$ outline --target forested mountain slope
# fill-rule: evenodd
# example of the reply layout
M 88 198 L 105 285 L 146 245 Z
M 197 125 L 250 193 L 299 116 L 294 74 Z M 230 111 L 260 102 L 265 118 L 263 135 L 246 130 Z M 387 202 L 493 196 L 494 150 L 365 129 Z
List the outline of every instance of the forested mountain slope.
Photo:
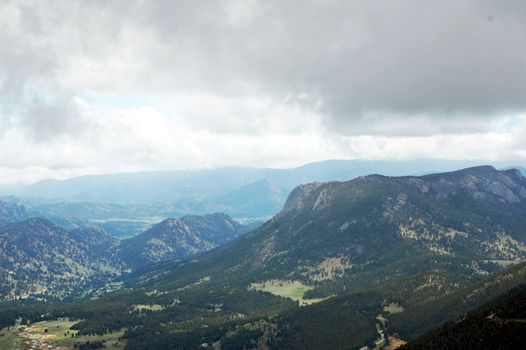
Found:
M 131 268 L 137 268 L 149 264 L 172 259 L 181 259 L 190 255 L 206 251 L 232 240 L 248 230 L 246 226 L 239 224 L 226 214 L 217 213 L 200 216 L 186 216 L 179 219 L 172 218 L 165 220 L 146 231 L 134 237 L 122 241 L 119 250 L 119 255 Z
M 316 183 L 300 186 L 291 193 L 282 212 L 264 225 L 226 246 L 191 262 L 176 266 L 154 281 L 159 286 L 176 286 L 208 276 L 213 276 L 211 283 L 215 280 L 230 283 L 243 280 L 245 285 L 272 279 L 298 280 L 315 287 L 311 295 L 328 296 L 346 288 L 361 286 L 391 278 L 397 278 L 437 268 L 470 278 L 483 275 L 496 270 L 503 264 L 524 259 L 526 255 L 526 214 L 526 179 L 516 170 L 498 171 L 491 167 L 476 167 L 455 172 L 418 177 L 388 177 L 372 175 L 345 182 Z
M 487 349 L 522 349 L 526 343 L 526 284 L 523 284 L 494 299 L 454 322 L 448 323 L 425 335 L 418 338 L 402 347 L 401 350 L 418 349 L 440 350 Z
M 0 300 L 33 297 L 51 299 L 77 295 L 89 295 L 109 283 L 118 281 L 122 275 L 148 264 L 179 260 L 192 254 L 203 252 L 232 240 L 248 230 L 246 226 L 242 225 L 231 219 L 228 215 L 218 213 L 201 216 L 187 216 L 180 219 L 169 219 L 147 231 L 131 239 L 119 241 L 100 228 L 87 228 L 66 230 L 44 219 L 34 218 L 9 224 L 0 229 Z
M 31 294 L 55 296 L 65 296 L 76 290 L 83 288 L 89 289 L 92 282 L 96 280 L 104 281 L 119 275 L 123 267 L 116 256 L 115 252 L 118 242 L 103 231 L 94 229 L 67 231 L 43 219 L 34 218 L 28 220 L 7 225 L 0 230 L 0 273 L 2 277 L 0 287 L 0 299 L 9 298 L 25 297 Z
M 344 182 L 314 183 L 299 186 L 289 196 L 282 212 L 259 228 L 208 252 L 162 267 L 153 264 L 127 279 L 122 290 L 93 301 L 70 304 L 49 312 L 47 317 L 66 315 L 82 319 L 75 327 L 83 334 L 102 333 L 125 328 L 126 349 L 206 348 L 237 349 L 245 348 L 276 349 L 353 349 L 391 341 L 410 340 L 445 322 L 455 319 L 525 281 L 525 265 L 518 263 L 525 259 L 526 195 L 526 179 L 516 170 L 501 171 L 485 166 L 452 172 L 415 177 L 391 177 L 371 175 Z M 145 235 L 147 242 L 154 238 L 155 231 Z M 515 265 L 508 270 L 500 271 L 508 265 Z

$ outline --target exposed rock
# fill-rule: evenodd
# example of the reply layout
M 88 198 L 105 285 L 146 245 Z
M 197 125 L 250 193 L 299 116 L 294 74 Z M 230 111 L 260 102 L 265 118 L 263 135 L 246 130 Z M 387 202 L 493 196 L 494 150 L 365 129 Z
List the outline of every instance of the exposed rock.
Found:
M 304 207 L 306 199 L 323 184 L 315 181 L 315 183 L 311 183 L 298 186 L 293 190 L 287 199 L 284 206 L 283 213 L 288 212 L 292 210 L 300 209 Z

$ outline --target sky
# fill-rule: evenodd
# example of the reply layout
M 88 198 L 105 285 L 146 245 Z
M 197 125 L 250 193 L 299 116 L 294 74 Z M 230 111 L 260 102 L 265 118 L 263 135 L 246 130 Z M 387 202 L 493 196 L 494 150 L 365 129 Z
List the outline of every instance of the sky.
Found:
M 88 174 L 174 169 L 195 169 L 227 166 L 290 167 L 326 159 L 471 159 L 526 164 L 526 2 L 521 0 L 353 1 L 224 0 L 205 1 L 85 0 L 21 1 L 0 0 L 0 183 L 35 181 L 47 177 L 62 178 Z

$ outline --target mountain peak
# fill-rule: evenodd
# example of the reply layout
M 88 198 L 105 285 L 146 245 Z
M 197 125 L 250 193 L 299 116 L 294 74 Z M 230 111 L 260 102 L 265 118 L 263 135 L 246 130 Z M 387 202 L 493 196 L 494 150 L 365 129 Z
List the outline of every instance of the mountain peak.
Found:
M 245 227 L 236 222 L 228 215 L 221 213 L 202 215 L 188 215 L 181 218 L 169 218 L 153 226 L 148 230 L 134 237 L 122 242 L 121 249 L 121 255 L 128 264 L 135 268 L 150 264 L 172 259 L 179 259 L 190 255 L 208 250 L 233 239 L 246 231 Z
M 479 166 L 470 167 L 448 172 L 443 172 L 435 173 L 423 176 L 421 177 L 428 178 L 426 177 L 446 176 L 450 177 L 470 175 L 483 176 L 490 176 L 501 172 L 494 167 L 490 165 L 481 165 Z
M 13 228 L 28 230 L 43 230 L 41 229 L 49 230 L 49 229 L 58 231 L 62 232 L 66 232 L 66 230 L 62 229 L 46 219 L 38 217 L 34 217 L 8 224 L 3 230 L 4 232 Z
M 447 198 L 458 195 L 467 195 L 476 199 L 493 199 L 503 202 L 514 204 L 526 200 L 526 179 L 517 169 L 497 170 L 492 166 L 486 165 L 468 168 L 451 172 L 437 173 L 421 176 L 392 177 L 376 174 L 361 176 L 349 181 L 324 183 L 316 182 L 298 186 L 290 194 L 280 215 L 295 210 L 307 209 L 318 210 L 330 206 L 334 198 L 340 198 L 345 192 L 349 198 L 371 194 L 382 187 L 385 193 L 396 193 L 401 191 L 416 190 L 421 193 L 432 195 L 438 198 Z

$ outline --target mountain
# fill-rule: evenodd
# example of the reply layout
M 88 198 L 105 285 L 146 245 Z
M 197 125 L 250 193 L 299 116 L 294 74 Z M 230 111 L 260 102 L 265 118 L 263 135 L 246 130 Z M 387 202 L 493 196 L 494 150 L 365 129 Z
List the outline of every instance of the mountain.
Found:
M 108 279 L 119 275 L 122 269 L 115 255 L 117 241 L 103 231 L 94 229 L 67 231 L 43 219 L 36 218 L 7 225 L 0 230 L 0 272 L 2 282 L 0 286 L 0 299 L 22 297 L 26 297 L 31 294 L 66 295 L 83 286 L 87 288 L 95 281 Z
M 212 208 L 218 208 L 224 212 L 234 212 L 238 215 L 244 217 L 254 217 L 262 214 L 267 215 L 273 214 L 280 211 L 287 196 L 290 191 L 289 186 L 282 184 L 270 178 L 266 178 L 250 184 L 223 195 L 215 197 L 211 200 L 211 204 Z
M 135 204 L 121 205 L 117 204 L 64 202 L 34 198 L 22 198 L 14 196 L 3 197 L 5 202 L 14 206 L 24 207 L 27 214 L 26 218 L 33 217 L 39 217 L 44 218 L 57 225 L 68 230 L 77 228 L 98 227 L 103 229 L 117 238 L 125 238 L 133 236 L 146 230 L 154 224 L 159 222 L 168 217 L 177 217 L 182 215 L 171 205 L 161 205 Z
M 516 169 L 520 171 L 525 177 L 526 175 L 526 168 L 522 167 L 516 167 Z
M 445 322 L 455 319 L 498 295 L 526 282 L 526 267 L 522 265 L 483 279 L 483 283 L 476 284 L 447 294 L 439 293 L 427 294 L 421 283 L 429 277 L 419 276 L 401 280 L 396 283 L 390 282 L 381 283 L 370 288 L 341 295 L 312 305 L 297 309 L 274 318 L 274 335 L 272 341 L 274 348 L 299 349 L 308 347 L 314 349 L 357 349 L 364 346 L 381 349 L 390 348 L 403 343 L 398 332 L 400 329 L 399 316 L 405 316 L 407 329 L 418 328 L 422 324 L 429 328 L 433 328 Z M 412 311 L 417 308 L 423 311 L 417 315 Z M 436 312 L 438 304 L 443 308 L 442 312 Z M 436 315 L 442 316 L 441 320 L 433 319 Z M 402 339 L 408 340 L 420 333 L 414 333 L 411 337 Z
M 523 284 L 492 300 L 455 322 L 448 323 L 433 331 L 412 341 L 399 349 L 403 350 L 416 349 L 444 350 L 465 349 L 516 349 L 523 348 L 526 343 L 526 284 Z
M 96 286 L 101 286 L 113 281 L 131 268 L 136 269 L 148 264 L 169 261 L 205 251 L 226 243 L 247 231 L 248 227 L 241 225 L 225 214 L 217 213 L 201 216 L 186 216 L 179 219 L 168 219 L 131 239 L 119 241 L 98 227 L 64 229 L 44 219 L 34 218 L 10 224 L 0 230 L 0 276 L 2 277 L 0 285 L 0 300 L 31 295 L 46 295 L 52 297 L 64 297 L 80 291 L 89 292 Z
M 474 278 L 497 270 L 501 264 L 526 258 L 526 236 L 523 228 L 526 224 L 526 179 L 516 170 L 498 171 L 488 165 L 454 172 L 417 177 L 390 177 L 371 175 L 344 182 L 315 183 L 299 186 L 289 196 L 282 212 L 262 226 L 221 249 L 174 270 L 171 276 L 162 279 L 176 285 L 179 280 L 186 281 L 192 274 L 196 279 L 211 275 L 218 281 L 242 277 L 253 283 L 285 278 L 305 283 L 313 287 L 309 296 L 328 296 L 339 290 L 369 284 L 382 279 L 399 277 L 438 267 Z
M 245 226 L 238 223 L 226 214 L 217 213 L 200 216 L 185 216 L 179 219 L 172 218 L 165 220 L 146 231 L 132 238 L 122 241 L 119 251 L 120 256 L 127 264 L 135 269 L 148 264 L 169 260 L 180 259 L 190 255 L 206 251 L 232 240 L 248 230 Z
M 329 160 L 288 169 L 228 168 L 185 171 L 168 171 L 86 176 L 63 180 L 44 180 L 30 185 L 0 186 L 0 194 L 14 195 L 27 206 L 34 206 L 36 216 L 48 217 L 52 211 L 54 216 L 74 216 L 68 206 L 73 203 L 121 205 L 127 207 L 124 216 L 116 206 L 109 213 L 101 206 L 97 212 L 89 218 L 103 220 L 128 217 L 129 213 L 143 213 L 134 217 L 155 217 L 161 213 L 164 218 L 189 214 L 202 214 L 212 212 L 224 212 L 236 218 L 258 218 L 272 216 L 281 209 L 288 193 L 300 184 L 317 181 L 337 181 L 347 180 L 373 173 L 392 176 L 411 175 L 452 170 L 462 167 L 476 165 L 478 162 L 433 160 L 399 161 Z M 498 163 L 502 168 L 507 164 Z M 36 206 L 30 203 L 37 201 Z M 90 209 L 96 209 L 93 205 Z
M 417 176 L 394 177 L 370 175 L 343 182 L 311 183 L 299 186 L 291 192 L 281 212 L 260 227 L 207 252 L 171 263 L 146 265 L 125 280 L 123 289 L 94 300 L 69 305 L 6 311 L 11 317 L 2 321 L 5 325 L 22 312 L 30 320 L 67 316 L 82 320 L 73 327 L 81 334 L 99 334 L 125 329 L 126 349 L 206 348 L 237 349 L 247 348 L 274 349 L 330 349 L 357 348 L 411 340 L 445 322 L 456 319 L 491 299 L 525 282 L 525 245 L 526 179 L 516 170 L 499 171 L 487 165 L 451 172 Z M 137 240 L 129 259 L 138 258 L 150 240 L 165 247 L 175 242 L 187 247 L 205 242 L 204 238 L 194 241 L 190 239 L 191 225 L 181 220 L 169 220 Z
M 526 259 L 524 228 L 526 224 L 526 179 L 516 170 L 499 171 L 489 165 L 423 176 L 393 177 L 371 175 L 344 182 L 312 183 L 297 187 L 289 196 L 281 212 L 262 226 L 222 246 L 169 267 L 151 269 L 126 282 L 126 288 L 136 292 L 119 294 L 118 298 L 124 304 L 91 320 L 83 314 L 84 321 L 78 324 L 78 329 L 87 334 L 102 329 L 114 330 L 134 325 L 125 335 L 129 349 L 197 348 L 202 344 L 220 344 L 222 349 L 256 348 L 323 349 L 354 348 L 411 339 L 478 306 L 482 303 L 525 281 L 524 264 L 493 275 L 504 268 Z M 157 311 L 150 314 L 129 316 L 129 310 L 138 305 L 155 305 Z M 109 295 L 107 300 L 100 300 L 97 307 L 107 307 L 116 296 Z
M 15 204 L 11 204 L 0 200 L 0 227 L 4 226 L 11 223 L 24 220 L 28 218 L 28 215 L 26 211 L 24 206 Z

